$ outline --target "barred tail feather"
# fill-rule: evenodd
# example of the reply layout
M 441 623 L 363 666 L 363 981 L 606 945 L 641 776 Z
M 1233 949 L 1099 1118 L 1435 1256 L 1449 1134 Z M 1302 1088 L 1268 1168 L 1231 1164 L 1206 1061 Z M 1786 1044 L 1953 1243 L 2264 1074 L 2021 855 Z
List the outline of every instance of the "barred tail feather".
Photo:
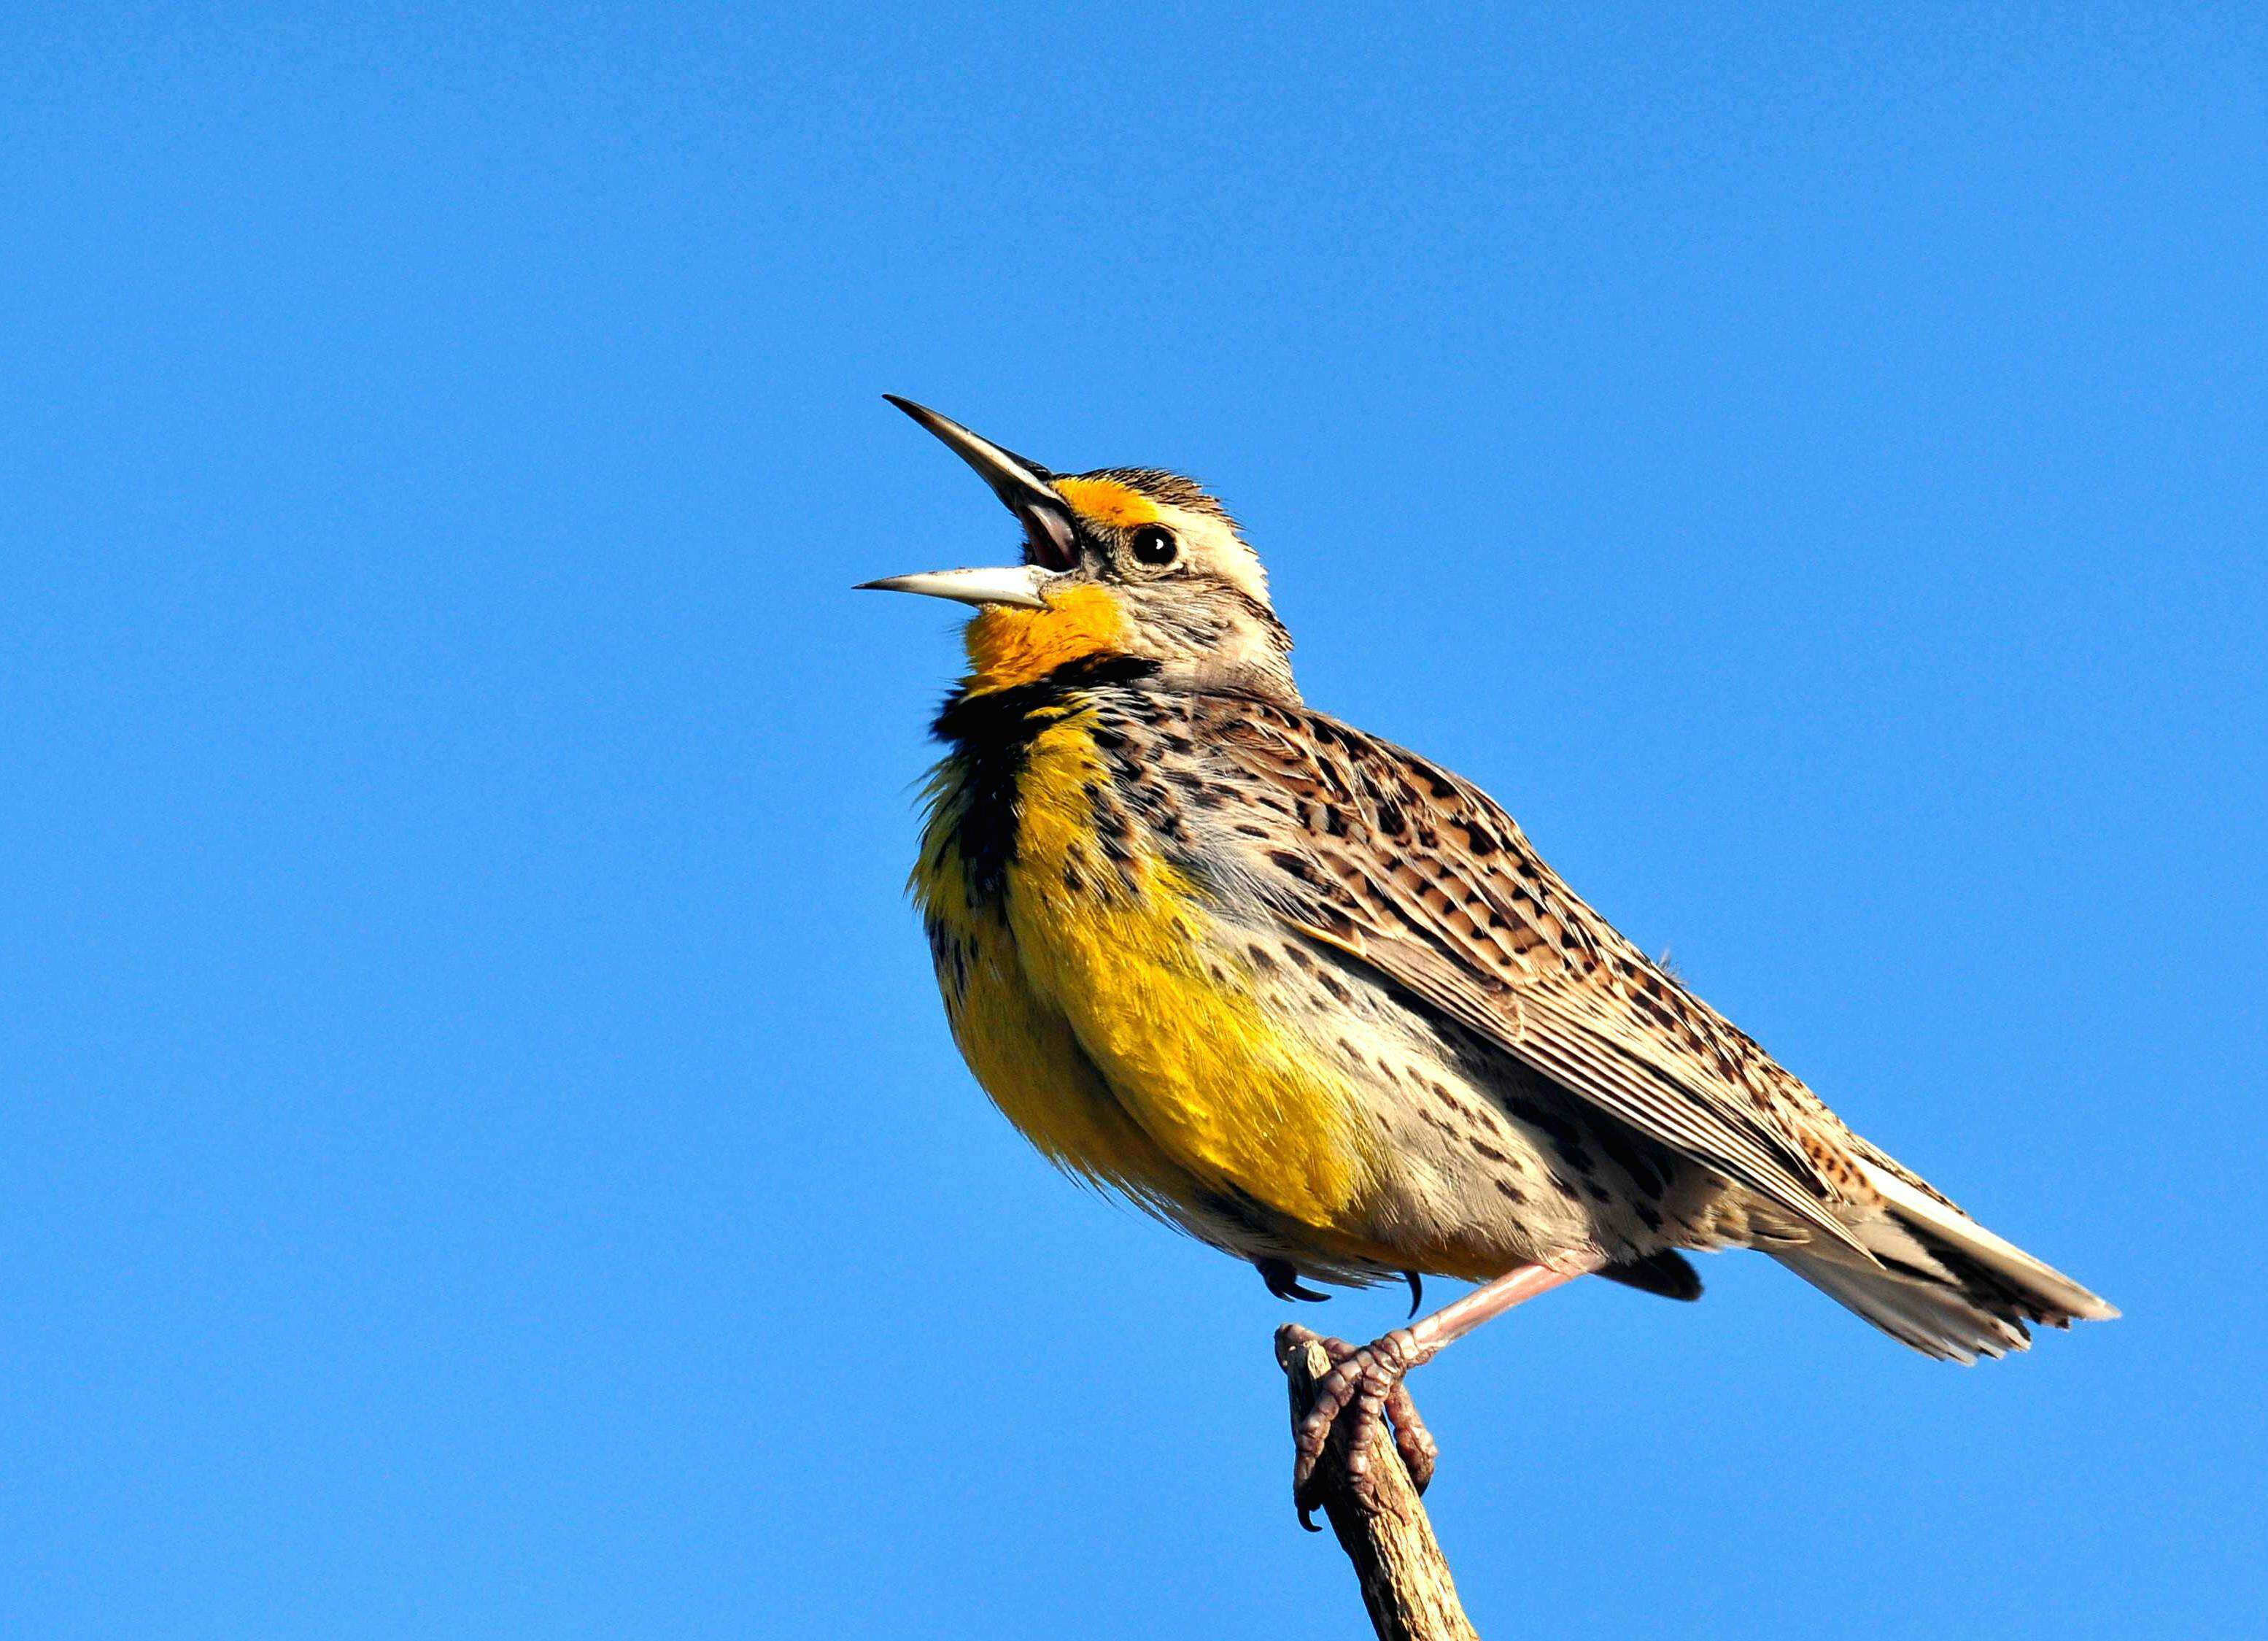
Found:
M 1828 1243 L 1775 1253 L 1788 1268 L 1887 1333 L 1926 1355 L 1966 1363 L 2029 1348 L 2029 1322 L 2066 1327 L 2074 1319 L 2110 1319 L 2119 1312 L 2099 1297 L 1990 1231 L 1893 1166 L 1862 1159 L 1859 1164 L 1884 1201 L 1887 1211 L 1852 1229 L 1878 1264 L 1860 1267 L 1841 1248 Z

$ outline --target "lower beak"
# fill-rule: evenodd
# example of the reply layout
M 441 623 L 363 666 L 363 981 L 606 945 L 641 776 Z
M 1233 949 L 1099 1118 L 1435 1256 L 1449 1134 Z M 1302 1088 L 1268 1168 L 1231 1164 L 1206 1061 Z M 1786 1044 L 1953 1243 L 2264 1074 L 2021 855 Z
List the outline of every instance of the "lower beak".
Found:
M 957 569 L 897 576 L 858 584 L 857 590 L 882 590 L 928 595 L 974 605 L 1003 605 L 1035 609 L 1046 608 L 1042 590 L 1060 574 L 1035 565 Z

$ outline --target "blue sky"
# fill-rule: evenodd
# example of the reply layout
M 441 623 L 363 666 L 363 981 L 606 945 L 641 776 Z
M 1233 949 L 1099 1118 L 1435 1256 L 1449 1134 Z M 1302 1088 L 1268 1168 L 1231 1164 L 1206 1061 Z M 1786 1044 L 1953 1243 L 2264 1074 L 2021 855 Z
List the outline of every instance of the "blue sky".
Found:
M 1269 558 L 1310 699 L 1481 780 L 1582 891 L 1893 1150 L 2129 1314 L 1973 1372 L 1913 1358 L 1753 1255 L 1708 1260 L 1697 1307 L 1580 1283 L 1461 1344 L 1418 1381 L 1445 1453 L 1435 1518 L 1488 1633 L 1946 1636 L 2233 1634 L 2263 1602 L 2260 1253 L 2268 245 L 2268 29 L 2235 7 L 1695 18 L 1685 6 L 1419 23 L 1361 7 L 1300 15 L 582 5 L 570 10 L 13 7 L 0 26 L 0 1629 L 40 1636 L 1354 1634 L 1361 1619 L 1342 1558 L 1292 1526 L 1274 1304 L 1251 1272 L 1054 1178 L 986 1104 L 953 1054 L 902 890 L 927 718 L 957 658 L 948 610 L 849 592 L 856 580 L 1005 555 L 1014 529 L 978 484 L 878 396 L 910 394 L 1052 465 L 1167 464 L 1214 484 Z M 1333 1301 L 1336 1331 L 1375 1333 L 1399 1310 L 1384 1293 Z

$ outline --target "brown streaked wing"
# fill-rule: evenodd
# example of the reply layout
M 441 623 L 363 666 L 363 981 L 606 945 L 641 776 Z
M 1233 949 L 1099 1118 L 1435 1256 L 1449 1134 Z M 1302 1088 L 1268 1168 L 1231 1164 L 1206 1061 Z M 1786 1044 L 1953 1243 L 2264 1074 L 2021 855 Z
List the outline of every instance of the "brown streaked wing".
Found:
M 1290 920 L 1643 1135 L 1758 1194 L 1854 1249 L 1859 1246 L 1825 1204 L 1837 1196 L 1839 1124 L 1749 1039 L 1686 992 L 1588 907 L 1541 861 L 1511 817 L 1478 789 L 1410 753 L 1300 706 L 1219 696 L 1201 698 L 1190 708 L 1198 743 L 1291 810 L 1279 835 L 1251 846 L 1263 891 Z

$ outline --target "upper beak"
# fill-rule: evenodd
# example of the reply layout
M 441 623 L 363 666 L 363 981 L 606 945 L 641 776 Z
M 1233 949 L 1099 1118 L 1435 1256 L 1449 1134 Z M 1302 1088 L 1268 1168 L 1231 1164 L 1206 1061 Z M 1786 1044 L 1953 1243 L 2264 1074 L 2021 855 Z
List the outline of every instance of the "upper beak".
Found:
M 898 577 L 861 584 L 863 588 L 926 593 L 974 603 L 997 602 L 1040 607 L 1038 588 L 1055 573 L 1075 568 L 1079 558 L 1078 538 L 1070 506 L 1054 488 L 1047 469 L 989 441 L 934 410 L 894 395 L 883 396 L 946 444 L 982 477 L 1025 527 L 1024 565 L 1014 569 L 951 571 Z

